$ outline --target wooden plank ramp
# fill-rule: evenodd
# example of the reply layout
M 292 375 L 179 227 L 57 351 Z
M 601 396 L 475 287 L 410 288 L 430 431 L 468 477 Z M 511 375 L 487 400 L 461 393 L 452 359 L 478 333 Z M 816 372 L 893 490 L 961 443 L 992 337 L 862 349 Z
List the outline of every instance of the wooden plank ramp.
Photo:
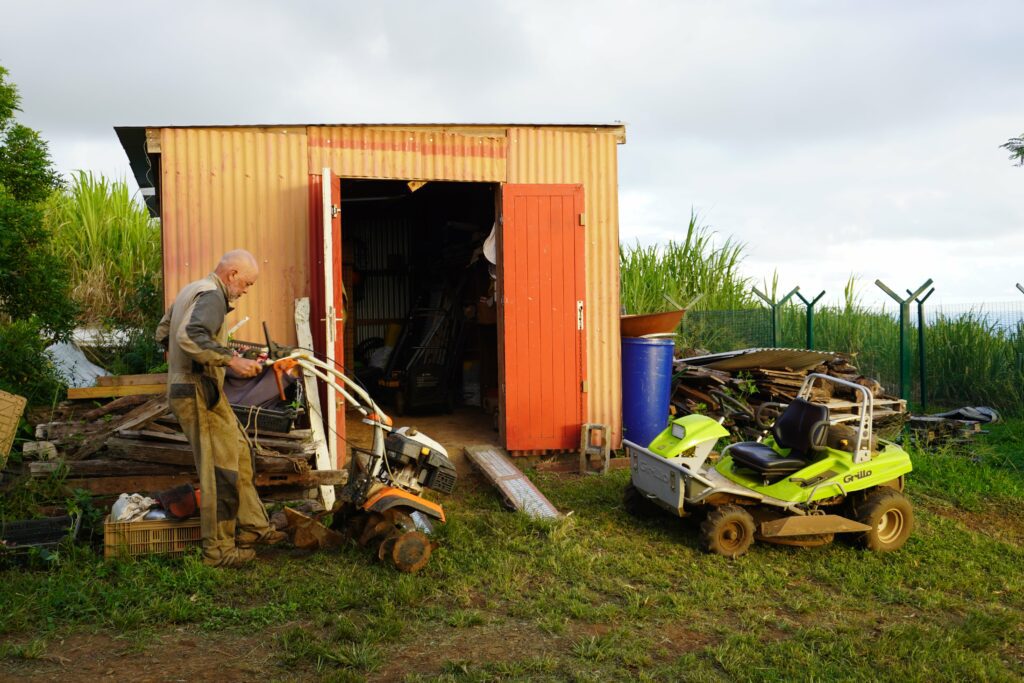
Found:
M 508 506 L 533 518 L 544 519 L 558 519 L 563 516 L 512 461 L 503 447 L 486 444 L 464 446 L 465 453 L 470 462 L 497 488 Z

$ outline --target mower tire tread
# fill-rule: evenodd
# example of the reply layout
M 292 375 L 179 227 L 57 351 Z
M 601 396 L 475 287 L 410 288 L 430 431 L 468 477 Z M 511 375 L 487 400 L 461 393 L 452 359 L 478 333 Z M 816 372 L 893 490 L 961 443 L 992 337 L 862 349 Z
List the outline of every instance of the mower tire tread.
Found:
M 866 549 L 876 552 L 892 552 L 903 546 L 913 529 L 913 512 L 911 503 L 903 494 L 894 488 L 879 487 L 868 492 L 854 507 L 854 519 L 873 528 L 857 537 L 858 543 Z
M 754 540 L 755 534 L 755 523 L 751 514 L 741 506 L 733 505 L 724 505 L 715 508 L 709 512 L 700 527 L 700 544 L 706 551 L 734 559 L 740 557 L 748 551 Z

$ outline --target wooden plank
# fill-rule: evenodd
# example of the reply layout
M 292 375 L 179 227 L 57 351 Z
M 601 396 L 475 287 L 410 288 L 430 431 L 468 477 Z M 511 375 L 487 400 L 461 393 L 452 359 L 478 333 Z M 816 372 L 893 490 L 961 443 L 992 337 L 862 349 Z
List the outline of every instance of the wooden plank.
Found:
M 838 399 L 831 399 L 825 404 L 831 409 L 847 409 L 857 407 L 861 407 L 864 403 Z M 873 400 L 874 407 L 899 405 L 901 399 L 881 399 L 877 398 Z
M 167 385 L 167 373 L 160 374 L 115 375 L 100 376 L 96 379 L 96 386 L 110 387 L 119 386 L 132 386 L 162 384 Z
M 33 462 L 29 463 L 29 470 L 33 477 L 46 476 L 62 468 L 67 468 L 67 477 L 94 477 L 181 474 L 183 470 L 174 466 L 114 459 L 93 459 L 89 460 L 67 462 L 63 461 Z M 192 474 L 190 470 L 183 473 Z
M 120 459 L 171 465 L 187 468 L 194 468 L 194 458 L 191 446 L 187 444 L 167 443 L 117 437 L 111 437 L 107 442 L 107 447 L 113 456 Z M 305 473 L 309 471 L 309 465 L 305 457 L 300 455 L 270 455 L 263 454 L 255 456 L 257 472 Z
M 332 487 L 336 485 L 344 485 L 348 479 L 348 470 L 312 470 L 303 474 L 289 473 L 258 472 L 255 477 L 254 482 L 257 487 L 285 486 Z
M 153 441 L 187 444 L 188 440 L 184 434 L 170 430 L 165 432 L 152 430 L 148 428 L 139 430 L 118 430 L 117 435 L 122 438 L 137 440 L 144 442 Z M 257 447 L 274 451 L 278 453 L 295 454 L 306 454 L 306 448 L 302 442 L 284 439 L 266 438 L 260 436 L 259 440 L 254 440 Z
M 156 493 L 186 483 L 198 484 L 198 476 L 193 473 L 181 473 L 162 475 L 141 475 L 86 478 L 67 478 L 64 483 L 67 487 L 73 489 L 82 489 L 94 494 L 100 494 L 115 495 L 121 493 Z
M 104 426 L 89 437 L 79 448 L 68 454 L 68 459 L 82 460 L 102 449 L 108 438 L 120 429 L 128 429 L 145 423 L 162 414 L 168 410 L 166 399 L 162 397 L 150 401 L 134 409 L 126 414 Z
M 68 400 L 82 400 L 137 395 L 164 394 L 167 390 L 166 384 L 149 384 L 147 385 L 133 385 L 125 386 L 68 388 Z
M 315 451 L 315 464 L 317 470 L 331 470 L 335 465 L 335 461 L 330 453 L 323 423 L 318 391 L 315 377 L 308 373 L 303 373 L 303 386 L 307 402 L 309 406 L 312 441 Z M 305 348 L 314 348 L 310 324 L 310 304 L 308 298 L 295 299 L 295 311 L 294 315 L 298 345 Z M 319 489 L 320 499 L 326 510 L 334 508 L 335 496 L 333 487 L 322 485 Z
M 124 492 L 154 494 L 185 483 L 198 484 L 197 474 L 183 472 L 176 474 L 67 478 L 64 483 L 68 488 L 85 490 L 94 495 L 116 495 Z M 324 485 L 325 481 L 332 484 L 335 482 L 344 483 L 348 472 L 341 470 L 332 470 L 318 473 L 310 472 L 303 475 L 296 474 L 270 477 L 268 473 L 256 474 L 255 483 L 257 487 L 275 490 L 280 487 L 287 487 L 309 489 Z
M 82 414 L 79 419 L 84 422 L 91 422 L 108 414 L 128 410 L 144 403 L 149 399 L 147 395 L 131 395 L 118 398 L 94 409 L 88 411 Z
M 22 450 L 25 456 L 33 459 L 42 460 L 55 460 L 59 454 L 55 443 L 48 441 L 34 441 L 24 443 Z

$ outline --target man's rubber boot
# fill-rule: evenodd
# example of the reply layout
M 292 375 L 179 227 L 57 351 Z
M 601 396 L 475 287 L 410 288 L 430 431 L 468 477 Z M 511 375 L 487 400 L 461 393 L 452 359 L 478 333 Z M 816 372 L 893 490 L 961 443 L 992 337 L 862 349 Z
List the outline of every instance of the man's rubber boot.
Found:
M 236 539 L 236 547 L 244 549 L 251 549 L 258 545 L 276 545 L 288 539 L 288 533 L 276 530 L 271 527 L 264 535 L 258 537 L 251 533 L 241 533 Z
M 250 548 L 243 548 L 235 547 L 221 552 L 215 557 L 204 554 L 203 558 L 203 562 L 206 566 L 217 567 L 238 567 L 248 563 L 254 560 L 256 556 L 255 551 Z

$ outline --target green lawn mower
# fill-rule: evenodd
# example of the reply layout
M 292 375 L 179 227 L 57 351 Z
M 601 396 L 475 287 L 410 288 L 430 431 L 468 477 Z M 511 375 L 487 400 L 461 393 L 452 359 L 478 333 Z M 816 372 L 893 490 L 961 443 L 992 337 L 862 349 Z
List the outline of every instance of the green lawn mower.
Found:
M 637 517 L 663 510 L 680 517 L 703 513 L 699 540 L 707 551 L 734 558 L 744 554 L 755 540 L 791 546 L 818 546 L 831 542 L 837 534 L 847 534 L 873 552 L 895 551 L 905 543 L 913 527 L 913 508 L 903 492 L 905 475 L 912 470 L 911 458 L 899 445 L 873 437 L 871 392 L 864 386 L 815 372 L 806 378 L 796 398 L 778 416 L 764 442 L 743 442 L 729 445 L 717 456 L 713 446 L 728 433 L 716 420 L 702 415 L 689 415 L 676 419 L 646 447 L 623 440 L 630 458 L 631 480 L 624 493 L 625 508 Z M 830 383 L 854 391 L 855 415 L 829 415 L 829 407 L 810 401 L 815 382 Z

